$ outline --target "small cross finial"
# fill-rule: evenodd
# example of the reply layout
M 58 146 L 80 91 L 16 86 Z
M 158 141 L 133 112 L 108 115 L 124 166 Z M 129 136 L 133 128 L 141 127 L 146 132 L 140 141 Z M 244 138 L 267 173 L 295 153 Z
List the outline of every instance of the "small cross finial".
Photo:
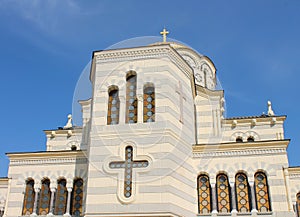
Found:
M 162 32 L 159 33 L 163 36 L 163 42 L 166 42 L 167 34 L 169 34 L 169 30 L 168 32 L 166 29 L 165 27 Z

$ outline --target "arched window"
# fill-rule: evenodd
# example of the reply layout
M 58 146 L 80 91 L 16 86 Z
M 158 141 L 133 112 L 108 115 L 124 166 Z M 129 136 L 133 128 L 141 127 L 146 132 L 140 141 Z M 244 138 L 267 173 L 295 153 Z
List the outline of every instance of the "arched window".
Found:
M 110 90 L 108 94 L 109 94 L 108 108 L 107 119 L 107 124 L 110 125 L 114 125 L 119 123 L 119 112 L 120 106 L 119 93 L 118 89 L 114 89 Z
M 57 215 L 61 215 L 65 214 L 66 211 L 67 195 L 66 180 L 64 179 L 60 179 L 59 181 L 58 179 L 57 188 L 55 202 L 55 210 L 54 214 Z
M 238 173 L 235 178 L 236 197 L 237 199 L 237 208 L 238 212 L 249 212 L 251 211 L 250 206 L 249 186 L 248 182 L 247 177 L 246 175 L 242 173 Z
M 83 215 L 82 211 L 83 195 L 83 180 L 80 178 L 74 180 L 72 194 L 72 205 L 71 212 L 72 216 L 78 217 Z
M 153 86 L 147 86 L 145 87 L 144 88 L 144 103 L 143 118 L 143 122 L 154 122 L 155 120 L 155 90 Z
M 240 137 L 237 137 L 236 140 L 237 143 L 242 143 L 243 141 L 244 140 Z
M 217 177 L 217 184 L 216 182 L 217 188 L 217 198 L 218 204 L 217 202 L 218 207 L 218 211 L 221 213 L 228 213 L 231 211 L 230 200 L 230 195 L 229 184 L 227 175 L 223 174 L 219 174 Z
M 251 136 L 247 138 L 247 142 L 254 142 L 254 137 Z
M 41 189 L 39 197 L 39 205 L 38 214 L 41 215 L 45 215 L 49 213 L 50 209 L 50 194 L 51 196 L 50 187 L 50 180 L 48 179 L 44 179 L 42 182 Z
M 199 213 L 202 214 L 206 214 L 211 212 L 211 190 L 209 178 L 207 175 L 200 175 L 198 178 L 198 199 Z
M 297 213 L 297 217 L 300 217 L 300 191 L 296 196 L 296 208 L 295 212 Z
M 136 93 L 136 86 L 137 78 L 136 74 L 131 74 L 134 72 L 131 72 L 127 74 L 126 85 L 126 123 L 137 123 L 137 107 L 138 105 Z
M 267 176 L 262 172 L 257 172 L 255 175 L 255 188 L 256 198 L 257 208 L 258 212 L 266 212 L 271 211 L 269 197 L 269 192 L 268 187 Z
M 34 202 L 35 198 L 34 184 L 34 180 L 30 179 L 26 181 L 26 185 L 24 198 L 23 207 L 22 215 L 29 215 L 33 213 Z

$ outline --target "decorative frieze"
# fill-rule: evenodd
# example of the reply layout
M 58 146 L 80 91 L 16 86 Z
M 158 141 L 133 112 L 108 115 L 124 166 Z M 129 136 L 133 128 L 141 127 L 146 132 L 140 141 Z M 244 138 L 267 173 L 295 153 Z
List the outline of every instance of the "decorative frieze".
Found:
M 70 158 L 65 158 L 47 159 L 38 159 L 20 160 L 11 160 L 10 162 L 10 166 L 16 166 L 33 165 L 37 165 L 54 164 L 74 164 L 83 163 L 87 163 L 87 159 L 85 158 L 79 158 L 74 157 Z
M 228 151 L 216 151 L 212 152 L 212 151 L 205 152 L 201 152 L 193 153 L 193 157 L 196 158 L 202 158 L 221 157 L 225 157 L 242 156 L 257 155 L 276 154 L 286 154 L 286 149 L 284 148 L 279 148 L 275 149 L 259 149 L 253 150 L 255 149 L 250 150 L 246 150 Z

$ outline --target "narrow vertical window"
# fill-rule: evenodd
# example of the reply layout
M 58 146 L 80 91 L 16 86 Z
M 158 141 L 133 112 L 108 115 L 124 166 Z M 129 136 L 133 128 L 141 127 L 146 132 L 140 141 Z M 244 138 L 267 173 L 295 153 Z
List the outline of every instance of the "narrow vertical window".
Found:
M 268 187 L 267 176 L 262 172 L 257 172 L 255 175 L 255 186 L 256 198 L 257 208 L 258 212 L 266 212 L 271 211 L 269 197 L 269 192 Z
M 211 190 L 209 178 L 207 175 L 200 175 L 198 178 L 198 199 L 199 213 L 202 214 L 206 214 L 211 212 Z
M 155 120 L 155 91 L 153 86 L 146 86 L 148 87 L 144 87 L 144 102 L 143 118 L 143 122 L 154 122 Z
M 75 180 L 73 184 L 72 197 L 72 208 L 71 212 L 72 216 L 78 217 L 83 215 L 82 211 L 83 195 L 83 180 L 80 178 L 79 178 Z
M 230 194 L 228 178 L 225 174 L 219 174 L 217 177 L 217 191 L 218 211 L 221 213 L 229 213 L 231 209 L 230 204 Z
M 23 207 L 22 215 L 29 215 L 33 213 L 34 202 L 35 198 L 34 184 L 34 180 L 30 179 L 26 181 L 26 185 L 24 198 Z
M 39 205 L 38 214 L 40 215 L 44 215 L 48 214 L 50 210 L 49 211 L 50 203 L 50 193 L 51 195 L 50 188 L 50 180 L 48 179 L 44 179 L 42 182 L 41 189 L 39 197 Z
M 249 186 L 248 182 L 247 177 L 246 175 L 242 173 L 238 173 L 235 178 L 235 182 L 237 207 L 238 212 L 249 212 L 251 211 L 250 208 Z
M 136 88 L 137 76 L 134 74 L 130 74 L 132 75 L 127 76 L 126 83 L 126 123 L 137 123 L 137 103 Z
M 55 201 L 55 215 L 61 215 L 65 214 L 66 211 L 67 195 L 66 180 L 64 179 L 60 179 L 57 184 L 57 189 Z
M 120 106 L 119 93 L 118 89 L 113 89 L 109 91 L 108 111 L 107 118 L 107 124 L 110 125 L 114 125 L 119 123 L 119 110 Z
M 296 207 L 295 213 L 297 213 L 297 217 L 300 217 L 300 191 L 296 196 L 296 205 L 295 209 Z

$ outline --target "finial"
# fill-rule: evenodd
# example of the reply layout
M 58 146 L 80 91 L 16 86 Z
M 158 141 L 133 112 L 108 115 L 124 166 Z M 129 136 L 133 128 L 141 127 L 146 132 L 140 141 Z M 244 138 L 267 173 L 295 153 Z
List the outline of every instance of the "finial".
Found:
M 73 127 L 72 122 L 72 115 L 70 114 L 68 115 L 68 119 L 67 124 L 62 128 L 65 129 L 69 129 Z
M 274 116 L 275 115 L 273 109 L 272 111 L 272 106 L 271 101 L 269 101 L 267 102 L 268 106 L 268 114 L 267 112 L 268 116 Z
M 159 33 L 163 36 L 163 42 L 166 42 L 167 36 L 168 33 L 169 35 L 169 31 L 165 30 L 167 29 L 165 27 L 162 32 Z

